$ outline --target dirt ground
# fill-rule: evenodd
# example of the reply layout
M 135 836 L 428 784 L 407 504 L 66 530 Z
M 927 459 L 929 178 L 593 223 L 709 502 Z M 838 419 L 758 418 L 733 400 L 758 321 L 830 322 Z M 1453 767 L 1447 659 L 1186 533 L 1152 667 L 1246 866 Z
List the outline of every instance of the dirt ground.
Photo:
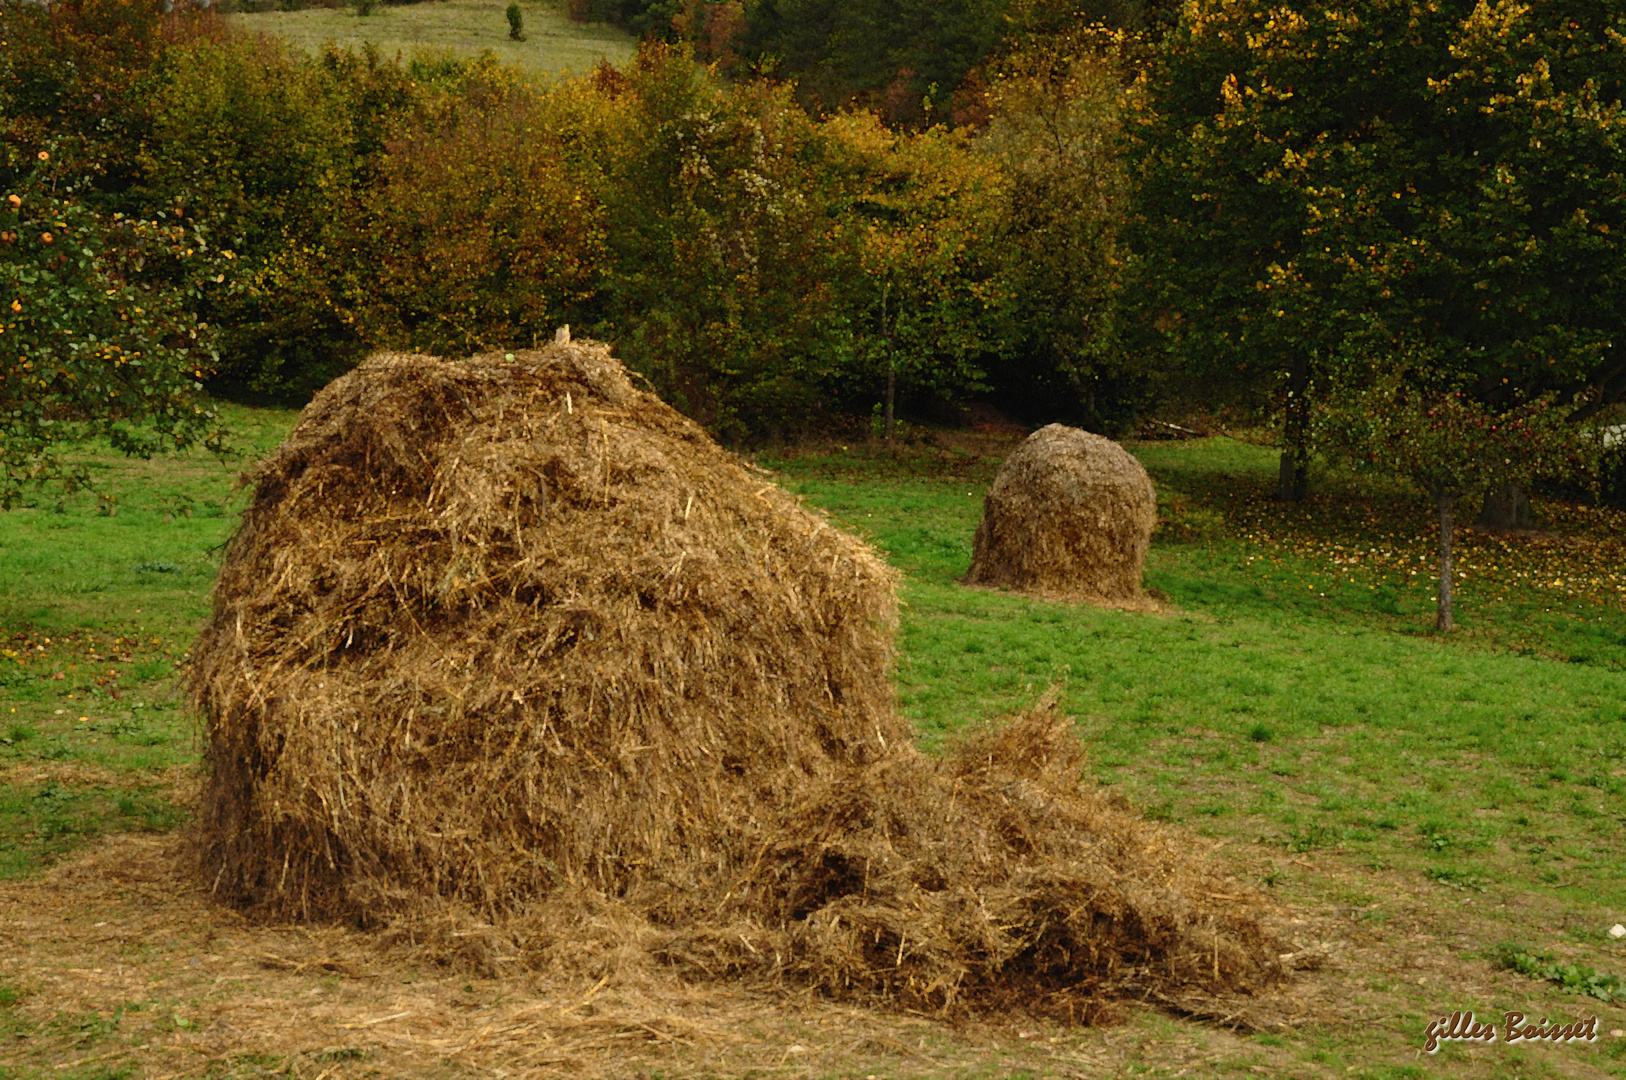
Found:
M 259 926 L 213 901 L 185 871 L 185 835 L 110 837 L 42 877 L 0 885 L 0 986 L 15 990 L 16 1002 L 0 1012 L 0 1076 L 169 1078 L 279 1075 L 315 1080 L 371 1076 L 478 1076 L 1071 1077 L 1249 1075 L 1382 1078 L 1430 1075 L 1514 1077 L 1626 1075 L 1626 1008 L 1576 997 L 1492 966 L 1483 950 L 1508 937 L 1545 940 L 1589 916 L 1521 895 L 1463 892 L 1350 865 L 1336 852 L 1279 865 L 1275 929 L 1295 949 L 1287 964 L 1300 969 L 1275 995 L 1243 1003 L 1229 1020 L 1193 1020 L 1135 1006 L 1113 1027 L 1066 1029 L 1010 1017 L 953 1020 L 842 1005 L 783 988 L 661 982 L 554 984 L 527 974 L 484 981 L 392 953 L 376 935 L 334 926 Z M 1563 1021 L 1597 1015 L 1602 1036 L 1594 1045 L 1448 1046 L 1433 1058 L 1422 1053 L 1423 1030 L 1429 1018 L 1452 1009 L 1473 1009 L 1484 1020 L 1511 1008 Z M 1233 855 L 1240 871 L 1279 853 L 1260 849 Z M 1582 951 L 1589 963 L 1618 970 L 1621 965 Z

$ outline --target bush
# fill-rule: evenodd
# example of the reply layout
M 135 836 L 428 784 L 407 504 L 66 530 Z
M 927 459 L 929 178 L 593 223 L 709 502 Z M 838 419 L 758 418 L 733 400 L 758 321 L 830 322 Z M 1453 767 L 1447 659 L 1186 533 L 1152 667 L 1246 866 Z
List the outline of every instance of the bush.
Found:
M 272 393 L 309 392 L 344 369 L 354 356 L 353 336 L 334 311 L 333 253 L 343 249 L 344 210 L 350 200 L 355 167 L 355 132 L 348 103 L 332 68 L 309 60 L 271 38 L 227 37 L 172 50 L 155 96 L 151 135 L 142 153 L 142 194 L 148 206 L 173 206 L 201 216 L 211 230 L 245 259 L 247 289 L 207 313 L 225 329 L 222 381 Z

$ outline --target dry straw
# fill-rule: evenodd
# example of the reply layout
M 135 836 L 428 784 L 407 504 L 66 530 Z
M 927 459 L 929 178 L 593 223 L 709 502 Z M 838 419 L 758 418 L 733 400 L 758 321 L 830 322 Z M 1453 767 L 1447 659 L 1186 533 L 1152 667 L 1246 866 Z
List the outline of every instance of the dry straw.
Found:
M 629 977 L 655 963 L 693 974 L 792 981 L 844 997 L 939 1009 L 1013 1007 L 1086 1021 L 1122 995 L 1191 1004 L 1271 980 L 1271 953 L 1252 908 L 1172 837 L 1081 786 L 1078 741 L 1050 702 L 936 760 L 919 755 L 893 706 L 889 678 L 896 575 L 875 555 L 719 448 L 696 426 L 632 384 L 604 347 L 583 343 L 455 362 L 381 354 L 321 392 L 283 446 L 253 476 L 256 492 L 217 584 L 214 618 L 195 649 L 195 695 L 207 721 L 207 775 L 200 816 L 204 877 L 218 896 L 271 917 L 360 919 L 412 947 L 493 972 L 553 967 Z
M 1110 439 L 1054 423 L 1030 435 L 1003 463 L 985 500 L 984 512 L 974 538 L 972 563 L 965 584 L 989 586 L 1054 599 L 1098 602 L 1120 607 L 1156 607 L 1142 592 L 1142 572 L 1156 518 L 1156 497 L 1150 479 L 1138 461 Z

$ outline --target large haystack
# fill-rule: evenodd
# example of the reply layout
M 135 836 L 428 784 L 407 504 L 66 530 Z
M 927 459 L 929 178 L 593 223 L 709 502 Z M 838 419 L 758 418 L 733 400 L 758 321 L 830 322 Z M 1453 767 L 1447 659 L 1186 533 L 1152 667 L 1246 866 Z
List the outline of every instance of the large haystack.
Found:
M 1084 1019 L 1119 994 L 1183 1001 L 1258 984 L 1273 973 L 1258 923 L 1227 885 L 1159 831 L 1080 787 L 1077 739 L 1052 708 L 985 734 L 942 763 L 920 756 L 892 705 L 888 671 L 895 610 L 893 573 L 871 552 L 715 446 L 700 429 L 631 383 L 603 347 L 581 344 L 449 363 L 422 356 L 379 355 L 322 392 L 255 478 L 257 492 L 220 575 L 213 619 L 194 652 L 196 698 L 206 717 L 208 776 L 201 813 L 204 871 L 220 896 L 277 917 L 358 917 L 487 967 L 558 964 L 589 949 L 697 972 L 792 979 L 836 994 L 938 1007 L 1004 1003 Z
M 975 534 L 972 565 L 963 581 L 1053 599 L 1102 602 L 1122 606 L 1143 606 L 1142 572 L 1156 518 L 1156 495 L 1148 475 L 1137 460 L 1109 439 L 1054 423 L 1032 434 L 1004 461 L 985 500 L 984 513 Z

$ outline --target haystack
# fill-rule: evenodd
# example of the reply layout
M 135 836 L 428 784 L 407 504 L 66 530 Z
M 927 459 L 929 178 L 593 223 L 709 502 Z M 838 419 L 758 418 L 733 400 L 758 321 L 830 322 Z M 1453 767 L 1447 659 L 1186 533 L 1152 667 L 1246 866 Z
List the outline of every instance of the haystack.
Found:
M 1054 423 L 1032 434 L 1004 461 L 985 500 L 984 512 L 974 537 L 973 561 L 964 581 L 1053 599 L 1102 602 L 1120 606 L 1149 605 L 1142 591 L 1142 572 L 1156 518 L 1156 495 L 1148 475 L 1138 461 L 1110 439 Z
M 195 697 L 206 719 L 208 773 L 200 818 L 202 870 L 218 896 L 271 917 L 351 918 L 496 971 L 574 961 L 664 964 L 688 973 L 790 980 L 843 996 L 935 1007 L 1015 1005 L 1085 1020 L 1121 994 L 1182 1001 L 1259 985 L 1273 977 L 1268 942 L 1231 885 L 1164 833 L 1079 786 L 1078 742 L 1052 707 L 983 734 L 943 761 L 919 755 L 891 700 L 894 574 L 876 555 L 713 444 L 701 429 L 632 384 L 604 347 L 580 343 L 451 363 L 423 356 L 378 355 L 319 394 L 282 447 L 254 474 L 255 495 L 221 570 L 213 619 L 194 651 Z

